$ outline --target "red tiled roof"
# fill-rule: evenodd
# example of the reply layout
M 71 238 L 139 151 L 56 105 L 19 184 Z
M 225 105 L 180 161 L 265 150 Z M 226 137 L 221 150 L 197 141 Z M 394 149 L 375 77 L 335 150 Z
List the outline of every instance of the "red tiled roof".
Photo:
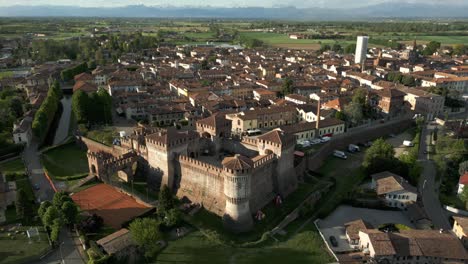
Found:
M 468 183 L 468 173 L 467 171 L 464 175 L 460 176 L 459 181 L 460 185 L 461 184 L 467 185 Z

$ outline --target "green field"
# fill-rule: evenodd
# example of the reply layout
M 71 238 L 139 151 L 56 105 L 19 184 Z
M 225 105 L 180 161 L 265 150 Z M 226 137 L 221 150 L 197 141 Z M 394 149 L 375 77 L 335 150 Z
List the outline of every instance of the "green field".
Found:
M 44 168 L 49 174 L 53 179 L 60 180 L 76 180 L 77 178 L 81 178 L 87 175 L 89 169 L 87 160 L 86 151 L 80 148 L 73 142 L 49 150 L 43 153 L 42 158 L 42 164 Z
M 21 174 L 25 172 L 25 167 L 22 160 L 19 158 L 6 162 L 0 163 L 0 172 L 4 173 L 2 174 L 7 174 L 14 173 Z
M 295 263 L 328 263 L 334 261 L 325 248 L 321 238 L 312 223 L 302 231 L 287 241 L 276 243 L 260 248 L 237 248 L 219 244 L 209 240 L 202 234 L 198 230 L 181 239 L 174 241 L 169 241 L 168 247 L 163 250 L 156 258 L 156 263 L 231 263 L 235 264 L 240 263 L 270 263 L 274 264 Z
M 25 231 L 30 227 L 24 226 L 22 227 L 17 227 L 13 230 L 9 231 L 4 227 L 0 227 L 0 264 L 29 263 L 40 257 L 42 255 L 50 248 L 46 232 L 44 231 L 42 227 L 37 228 L 40 229 L 39 236 L 31 239 L 28 238 Z M 15 232 L 18 231 L 18 234 Z

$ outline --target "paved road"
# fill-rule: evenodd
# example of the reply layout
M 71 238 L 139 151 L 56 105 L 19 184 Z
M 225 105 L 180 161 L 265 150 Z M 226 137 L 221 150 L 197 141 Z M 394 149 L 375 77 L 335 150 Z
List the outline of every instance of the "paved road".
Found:
M 70 233 L 64 228 L 61 232 L 60 236 L 61 246 L 57 249 L 42 259 L 33 264 L 54 264 L 58 263 L 71 264 L 82 264 L 84 263 L 76 247 L 80 245 L 76 245 Z M 62 261 L 63 258 L 63 263 Z
M 423 154 L 431 140 L 431 133 L 434 128 L 431 124 L 424 127 L 422 134 L 418 158 L 424 168 L 420 178 L 418 189 L 422 196 L 422 199 L 426 213 L 432 221 L 435 228 L 440 229 L 448 230 L 452 229 L 448 220 L 448 216 L 445 211 L 441 206 L 438 194 L 438 189 L 439 185 L 436 181 L 436 168 L 434 162 L 428 158 L 428 154 Z
M 52 200 L 54 193 L 54 191 L 44 174 L 44 171 L 40 161 L 38 150 L 38 143 L 34 141 L 27 147 L 25 149 L 23 153 L 23 157 L 26 167 L 29 172 L 31 184 L 34 186 L 39 186 L 40 190 L 35 190 L 35 195 L 39 202 L 47 200 Z

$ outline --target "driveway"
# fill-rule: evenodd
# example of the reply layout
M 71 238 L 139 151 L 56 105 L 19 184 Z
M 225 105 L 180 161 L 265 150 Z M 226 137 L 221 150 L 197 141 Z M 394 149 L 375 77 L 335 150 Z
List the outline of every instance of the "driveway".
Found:
M 54 191 L 46 177 L 45 177 L 43 168 L 41 162 L 40 164 L 40 159 L 38 151 L 38 144 L 33 140 L 29 146 L 25 148 L 23 154 L 23 158 L 26 168 L 29 173 L 29 177 L 30 181 L 33 186 L 39 186 L 40 190 L 34 190 L 35 195 L 37 199 L 41 202 L 47 200 L 52 200 L 54 193 Z
M 343 227 L 345 223 L 360 219 L 362 219 L 368 222 L 376 228 L 380 225 L 390 223 L 403 224 L 412 228 L 416 228 L 414 226 L 406 216 L 403 211 L 388 211 L 371 209 L 363 208 L 356 208 L 350 206 L 342 205 L 337 208 L 333 213 L 326 218 L 320 221 L 319 226 L 321 229 L 326 228 Z
M 427 147 L 430 143 L 431 133 L 435 127 L 429 124 L 423 128 L 419 152 L 418 159 L 423 167 L 423 171 L 419 180 L 418 189 L 422 199 L 426 213 L 432 221 L 435 228 L 439 229 L 450 230 L 451 226 L 448 220 L 448 216 L 444 209 L 441 206 L 438 194 L 438 184 L 435 180 L 436 176 L 436 168 L 432 160 L 429 161 L 428 154 L 424 154 L 424 150 L 427 150 Z
M 23 152 L 23 156 L 24 162 L 29 173 L 29 177 L 31 184 L 40 186 L 40 190 L 34 190 L 36 199 L 43 201 L 47 200 L 52 201 L 55 192 L 44 174 L 44 170 L 40 161 L 37 142 L 33 141 Z M 59 249 L 55 249 L 47 258 L 35 263 L 61 263 L 62 255 L 65 260 L 64 263 L 81 264 L 85 262 L 81 258 L 74 241 L 64 227 L 61 233 L 59 240 L 62 245 Z

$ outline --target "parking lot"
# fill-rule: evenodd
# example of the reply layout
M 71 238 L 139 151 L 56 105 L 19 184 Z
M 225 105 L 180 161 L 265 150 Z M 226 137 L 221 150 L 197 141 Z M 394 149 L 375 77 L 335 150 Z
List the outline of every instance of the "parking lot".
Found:
M 366 221 L 376 228 L 383 224 L 393 223 L 396 224 L 402 224 L 415 229 L 414 226 L 402 211 L 388 211 L 354 207 L 342 205 L 338 207 L 335 211 L 326 218 L 317 222 L 319 228 L 325 238 L 326 242 L 334 252 L 340 253 L 341 252 L 347 252 L 352 251 L 352 247 L 348 243 L 346 237 L 344 224 L 355 220 L 362 219 Z M 330 242 L 330 236 L 334 236 L 337 240 L 339 246 L 333 247 Z
M 408 150 L 408 147 L 407 147 L 403 145 L 403 141 L 407 140 L 411 141 L 413 140 L 413 136 L 409 133 L 408 132 L 404 132 L 404 133 L 399 134 L 389 138 L 386 141 L 389 143 L 394 147 L 395 151 L 395 156 L 397 157 L 401 155 L 403 153 Z

